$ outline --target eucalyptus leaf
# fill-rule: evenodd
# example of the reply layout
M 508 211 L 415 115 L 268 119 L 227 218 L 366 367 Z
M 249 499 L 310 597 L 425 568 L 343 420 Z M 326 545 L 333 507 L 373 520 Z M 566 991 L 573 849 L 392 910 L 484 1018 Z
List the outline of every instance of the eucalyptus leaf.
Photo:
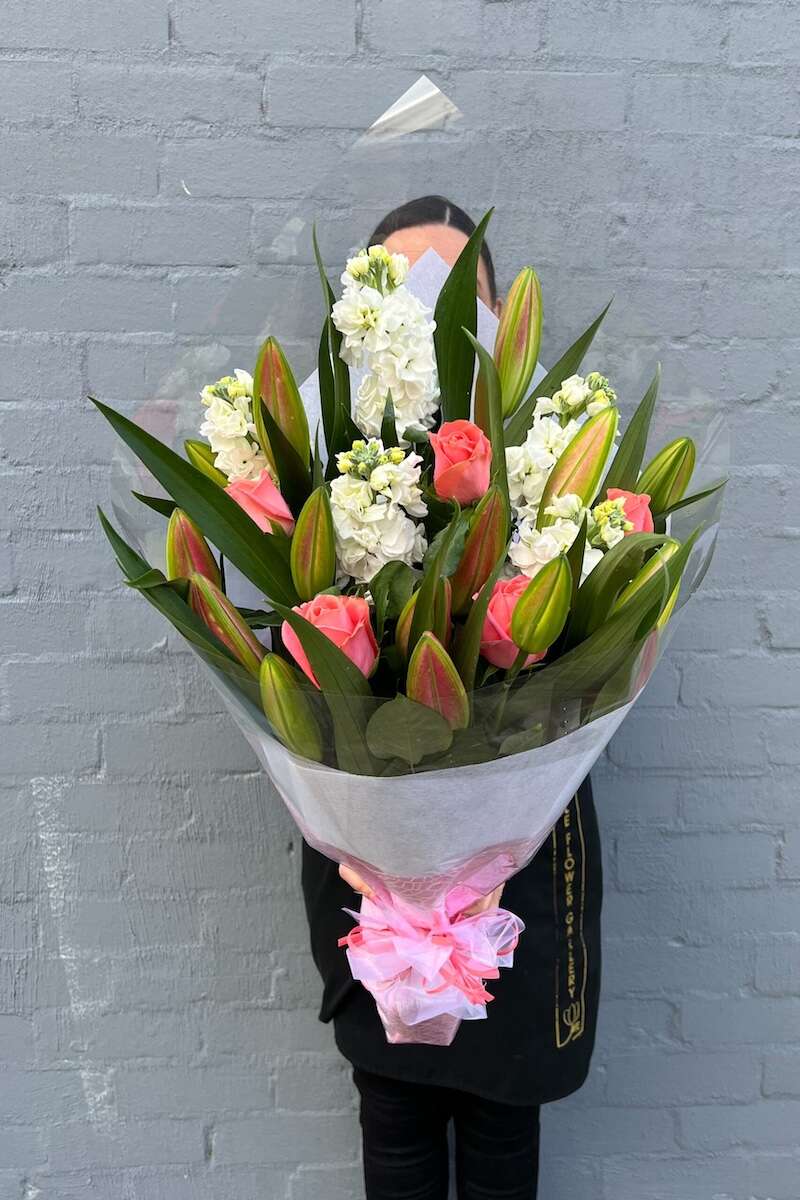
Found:
M 447 721 L 436 711 L 413 701 L 401 694 L 376 709 L 368 723 L 366 733 L 368 747 L 374 757 L 383 760 L 401 759 L 410 766 L 415 766 L 427 756 L 448 751 L 453 739 L 453 733 Z

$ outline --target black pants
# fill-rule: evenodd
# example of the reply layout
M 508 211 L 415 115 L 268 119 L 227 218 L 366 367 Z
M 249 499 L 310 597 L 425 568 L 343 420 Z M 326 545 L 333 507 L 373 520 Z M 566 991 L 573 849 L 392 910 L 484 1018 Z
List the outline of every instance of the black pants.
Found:
M 536 1200 L 539 1145 L 539 1108 L 512 1106 L 486 1100 L 468 1093 L 434 1086 L 401 1082 L 354 1069 L 354 1079 L 361 1096 L 360 1116 L 363 1135 L 364 1170 L 367 1200 L 447 1200 L 449 1180 L 447 1129 L 450 1120 L 454 1121 L 457 1194 L 460 1200 Z

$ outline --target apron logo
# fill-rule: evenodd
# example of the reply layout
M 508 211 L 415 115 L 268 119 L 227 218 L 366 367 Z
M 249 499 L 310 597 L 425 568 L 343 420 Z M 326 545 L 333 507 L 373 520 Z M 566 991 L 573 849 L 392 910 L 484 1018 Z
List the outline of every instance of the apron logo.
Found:
M 555 1039 L 557 1048 L 562 1049 L 582 1036 L 585 1028 L 585 994 L 588 971 L 588 956 L 583 930 L 586 867 L 585 846 L 578 795 L 576 794 L 552 834 L 554 906 L 556 941 L 555 976 Z

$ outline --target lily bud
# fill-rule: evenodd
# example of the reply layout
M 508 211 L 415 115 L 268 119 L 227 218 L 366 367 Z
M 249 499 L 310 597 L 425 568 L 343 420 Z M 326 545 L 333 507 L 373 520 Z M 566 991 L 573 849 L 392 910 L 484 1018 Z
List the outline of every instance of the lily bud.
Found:
M 494 356 L 501 384 L 503 417 L 511 415 L 525 396 L 538 361 L 542 322 L 542 301 L 539 280 L 533 268 L 527 266 L 519 274 L 510 288 L 502 311 L 495 341 Z
M 439 581 L 434 607 L 434 633 L 443 646 L 449 645 L 451 630 L 452 602 L 452 586 L 449 578 L 445 577 Z M 405 659 L 408 653 L 408 644 L 418 593 L 414 592 L 402 610 L 397 622 L 395 634 L 395 643 Z
M 214 465 L 215 454 L 207 443 L 196 440 L 185 440 L 184 446 L 188 460 L 199 470 L 220 487 L 225 488 L 229 482 L 227 476 Z
M 650 508 L 654 514 L 662 513 L 681 499 L 687 490 L 694 469 L 696 454 L 694 442 L 688 436 L 677 439 L 662 449 L 644 469 L 636 486 L 637 492 L 650 494 Z
M 183 510 L 175 507 L 169 520 L 166 539 L 166 562 L 168 579 L 187 579 L 196 574 L 202 575 L 219 588 L 221 581 L 218 565 L 198 526 Z
M 420 638 L 412 654 L 407 673 L 406 692 L 408 698 L 439 712 L 453 729 L 465 728 L 469 723 L 470 710 L 468 697 L 461 679 L 451 658 L 437 637 L 427 630 Z
M 596 495 L 616 435 L 619 419 L 618 410 L 614 406 L 605 408 L 589 419 L 582 425 L 559 457 L 546 482 L 537 517 L 537 528 L 541 529 L 552 523 L 556 518 L 545 511 L 560 497 L 566 495 L 576 495 L 584 506 L 589 506 Z
M 211 631 L 231 652 L 240 664 L 254 676 L 258 677 L 260 665 L 265 653 L 264 649 L 236 608 L 216 585 L 200 574 L 195 573 L 190 577 L 189 598 L 190 606 Z
M 464 614 L 471 607 L 472 598 L 478 593 L 494 567 L 506 543 L 507 537 L 507 514 L 506 505 L 498 486 L 492 485 L 475 509 L 470 525 L 461 559 L 451 579 L 453 611 L 458 615 Z
M 268 653 L 261 662 L 259 677 L 262 704 L 265 714 L 276 733 L 291 752 L 320 763 L 323 757 L 322 739 L 319 725 L 310 702 L 301 683 L 299 674 L 290 664 L 276 654 Z
M 336 564 L 334 530 L 329 500 L 326 488 L 320 485 L 307 499 L 297 519 L 291 544 L 290 559 L 292 578 L 301 601 L 309 601 L 334 583 Z
M 292 371 L 280 345 L 275 338 L 270 337 L 263 344 L 258 356 L 253 379 L 253 416 L 260 445 L 268 458 L 273 459 L 262 417 L 259 399 L 265 404 L 270 414 L 285 436 L 295 449 L 304 465 L 308 463 L 310 451 L 309 428 L 304 406 Z
M 544 654 L 561 633 L 569 613 L 572 595 L 572 573 L 566 556 L 562 554 L 545 564 L 531 580 L 514 607 L 510 631 L 513 642 L 522 650 L 534 655 Z
M 658 572 L 664 572 L 666 582 L 665 563 L 680 549 L 680 543 L 672 538 L 656 550 L 628 585 L 620 593 L 614 605 L 614 612 L 622 607 Z M 667 622 L 676 604 L 680 588 L 680 581 L 675 587 L 666 603 L 656 624 L 656 628 L 663 628 Z

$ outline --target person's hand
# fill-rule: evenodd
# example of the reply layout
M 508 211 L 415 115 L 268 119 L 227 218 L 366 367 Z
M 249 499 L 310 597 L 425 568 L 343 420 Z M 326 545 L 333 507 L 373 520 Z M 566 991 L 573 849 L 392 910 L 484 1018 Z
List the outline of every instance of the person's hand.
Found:
M 463 915 L 468 916 L 476 915 L 498 905 L 504 889 L 504 884 L 501 884 L 489 894 L 478 900 L 466 910 Z M 370 899 L 374 894 L 373 889 L 352 869 L 342 864 L 339 868 L 339 875 L 355 890 Z

